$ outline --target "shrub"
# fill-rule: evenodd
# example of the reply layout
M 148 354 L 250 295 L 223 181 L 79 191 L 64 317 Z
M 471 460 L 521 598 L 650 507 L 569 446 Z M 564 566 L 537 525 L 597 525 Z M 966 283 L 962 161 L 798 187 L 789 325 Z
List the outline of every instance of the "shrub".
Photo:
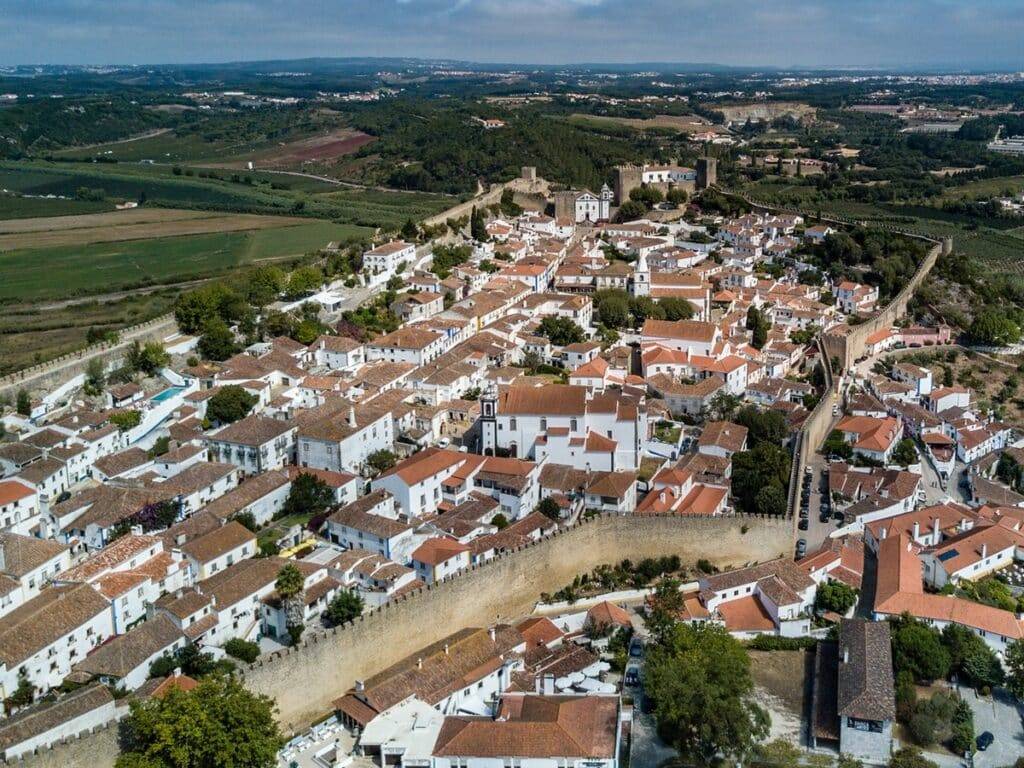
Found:
M 244 662 L 248 663 L 252 663 L 260 656 L 260 650 L 257 643 L 251 642 L 238 638 L 233 638 L 224 644 L 224 649 L 227 654 Z

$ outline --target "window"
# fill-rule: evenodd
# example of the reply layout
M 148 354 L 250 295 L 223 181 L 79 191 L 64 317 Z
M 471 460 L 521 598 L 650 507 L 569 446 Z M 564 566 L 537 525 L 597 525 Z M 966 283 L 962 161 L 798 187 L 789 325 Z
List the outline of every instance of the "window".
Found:
M 517 428 L 517 421 L 515 417 L 514 417 L 510 419 L 510 429 L 512 430 L 516 430 Z

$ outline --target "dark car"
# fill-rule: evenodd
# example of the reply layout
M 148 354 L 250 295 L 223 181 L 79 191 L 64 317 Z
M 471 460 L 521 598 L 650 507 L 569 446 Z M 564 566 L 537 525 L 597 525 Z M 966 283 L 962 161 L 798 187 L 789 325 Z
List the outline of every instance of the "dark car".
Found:
M 632 657 L 640 657 L 643 653 L 643 641 L 639 638 L 633 638 L 629 647 L 629 655 Z
M 635 667 L 631 667 L 626 672 L 624 678 L 624 684 L 628 686 L 636 686 L 639 682 L 639 678 L 638 669 Z
M 796 547 L 796 556 L 799 558 L 803 557 L 806 553 L 807 543 L 805 539 L 798 539 Z
M 830 517 L 828 513 L 829 512 L 822 512 L 819 517 L 819 521 L 822 523 L 826 523 L 829 521 Z
M 805 518 L 801 518 L 798 523 L 798 529 L 802 531 L 808 530 L 809 526 L 809 520 Z
M 994 743 L 994 736 L 990 731 L 985 731 L 978 736 L 976 740 L 977 747 L 979 751 L 985 751 Z

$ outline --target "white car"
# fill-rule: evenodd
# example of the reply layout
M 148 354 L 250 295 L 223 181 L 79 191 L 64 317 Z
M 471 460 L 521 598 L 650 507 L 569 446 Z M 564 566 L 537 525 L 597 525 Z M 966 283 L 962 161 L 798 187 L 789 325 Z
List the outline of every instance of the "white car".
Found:
M 451 442 L 450 438 L 446 437 L 442 437 L 438 442 L 438 446 L 441 448 L 447 448 L 450 446 Z

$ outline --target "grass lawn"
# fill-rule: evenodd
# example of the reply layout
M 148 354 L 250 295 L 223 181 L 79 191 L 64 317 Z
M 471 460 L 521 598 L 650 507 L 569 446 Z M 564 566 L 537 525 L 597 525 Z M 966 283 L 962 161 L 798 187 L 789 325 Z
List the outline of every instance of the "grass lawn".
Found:
M 5 279 L 0 282 L 0 300 L 27 300 L 84 295 L 152 284 L 169 283 L 218 274 L 247 263 L 263 259 L 302 255 L 332 242 L 367 236 L 370 232 L 362 228 L 319 221 L 306 224 L 249 232 L 235 232 L 136 240 L 121 242 L 20 250 L 0 254 L 0 271 Z

